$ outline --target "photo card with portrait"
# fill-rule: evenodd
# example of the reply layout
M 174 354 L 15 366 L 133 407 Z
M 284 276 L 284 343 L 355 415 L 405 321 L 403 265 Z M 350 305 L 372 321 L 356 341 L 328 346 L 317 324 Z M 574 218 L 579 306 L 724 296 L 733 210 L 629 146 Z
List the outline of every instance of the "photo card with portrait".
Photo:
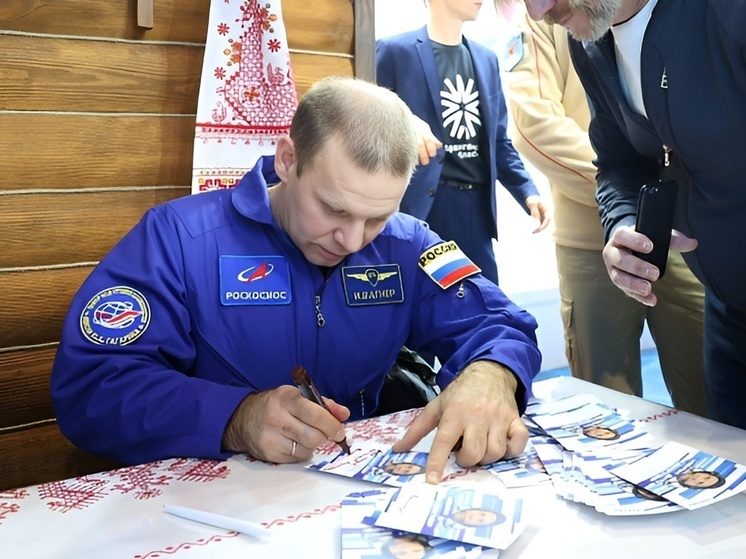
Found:
M 385 509 L 375 516 L 367 518 L 365 522 L 372 522 L 377 526 L 503 550 L 510 546 L 525 528 L 523 499 L 482 491 L 477 484 L 461 484 L 455 485 L 410 484 L 395 490 Z
M 387 505 L 396 489 L 382 488 L 348 494 L 342 501 L 341 552 L 341 559 L 410 559 L 419 558 L 478 559 L 497 558 L 499 554 L 498 550 L 485 549 L 480 546 L 419 534 L 375 526 L 372 522 Z
M 588 395 L 575 395 L 550 402 L 539 401 L 532 402 L 527 411 L 527 415 L 566 449 L 575 452 L 597 452 L 600 448 L 607 452 L 626 452 L 636 450 L 656 448 L 660 445 L 643 427 L 639 421 L 624 417 L 614 409 Z
M 343 452 L 329 460 L 318 463 L 313 463 L 307 468 L 352 478 L 395 487 L 399 487 L 408 483 L 425 483 L 425 467 L 430 453 L 419 451 L 415 451 L 396 453 L 389 448 L 385 450 L 375 446 L 369 447 L 359 446 L 349 455 Z M 453 453 L 448 459 L 444 472 L 444 477 L 465 472 L 466 470 L 456 464 L 455 457 Z
M 615 475 L 639 487 L 688 509 L 694 509 L 720 501 L 746 490 L 746 466 L 676 442 L 668 442 L 656 451 L 628 463 L 617 466 L 609 466 L 608 470 Z
M 532 436 L 529 441 L 523 453 L 516 457 L 497 461 L 485 466 L 486 470 L 496 476 L 507 488 L 524 487 L 543 484 L 550 481 L 550 477 L 541 460 L 538 455 L 534 445 L 535 439 L 547 439 L 547 437 Z

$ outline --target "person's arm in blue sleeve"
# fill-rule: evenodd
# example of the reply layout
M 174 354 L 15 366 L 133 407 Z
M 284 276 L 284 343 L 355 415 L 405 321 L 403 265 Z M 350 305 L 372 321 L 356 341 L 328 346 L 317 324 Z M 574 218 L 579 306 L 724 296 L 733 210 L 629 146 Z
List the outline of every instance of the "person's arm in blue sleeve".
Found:
M 394 447 L 395 452 L 408 450 L 434 428 L 438 428 L 427 465 L 427 481 L 434 483 L 440 481 L 447 458 L 456 443 L 462 441 L 456 456 L 458 463 L 466 467 L 481 463 L 490 463 L 503 457 L 520 455 L 528 439 L 528 433 L 520 417 L 531 393 L 531 381 L 540 369 L 541 357 L 535 337 L 536 323 L 533 317 L 513 304 L 497 286 L 480 276 L 470 277 L 444 290 L 420 270 L 421 278 L 418 287 L 418 300 L 407 347 L 435 353 L 443 364 L 438 373 L 438 382 L 443 388 L 442 393 L 430 403 L 410 427 L 405 436 Z
M 88 451 L 126 463 L 139 463 L 176 456 L 195 456 L 207 458 L 225 458 L 231 454 L 221 448 L 222 435 L 232 413 L 252 389 L 222 384 L 190 376 L 195 357 L 195 348 L 190 335 L 192 325 L 186 305 L 186 297 L 176 219 L 162 214 L 168 209 L 158 208 L 147 213 L 141 222 L 122 240 L 90 275 L 74 299 L 64 327 L 51 378 L 52 397 L 60 429 L 74 444 Z M 142 329 L 140 336 L 127 344 L 91 341 L 81 323 L 82 314 L 100 295 L 117 286 L 125 304 L 132 290 L 146 302 L 147 308 L 136 319 Z M 162 227 L 164 220 L 170 223 L 169 227 Z
M 376 43 L 376 80 L 377 84 L 398 93 L 396 79 L 396 52 L 397 48 L 384 40 L 379 39 Z M 444 154 L 442 142 L 435 135 L 427 122 L 417 116 L 413 115 L 417 125 L 417 129 L 420 135 L 419 148 L 419 163 L 424 166 L 428 165 L 430 161 L 438 156 L 439 150 L 441 158 Z

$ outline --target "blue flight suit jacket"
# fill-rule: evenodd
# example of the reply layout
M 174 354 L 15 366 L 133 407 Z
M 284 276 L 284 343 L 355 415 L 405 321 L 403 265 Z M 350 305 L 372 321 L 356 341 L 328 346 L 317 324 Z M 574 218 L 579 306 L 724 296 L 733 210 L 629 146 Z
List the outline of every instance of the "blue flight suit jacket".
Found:
M 267 179 L 274 183 L 273 158 L 262 158 L 236 188 L 186 197 L 152 208 L 91 273 L 72 301 L 52 371 L 51 389 L 60 429 L 73 443 L 89 451 L 131 464 L 178 456 L 217 458 L 229 456 L 221 448 L 222 432 L 236 408 L 248 394 L 292 383 L 291 370 L 301 364 L 309 370 L 321 393 L 350 408 L 352 420 L 362 418 L 375 409 L 382 384 L 402 345 L 435 353 L 443 364 L 437 381 L 445 387 L 469 362 L 485 359 L 502 363 L 516 373 L 523 394 L 522 409 L 540 363 L 533 316 L 518 308 L 492 283 L 476 274 L 444 290 L 419 267 L 419 258 L 441 241 L 424 223 L 404 214 L 395 214 L 376 239 L 362 250 L 346 258 L 326 279 L 318 267 L 310 263 L 273 219 L 269 205 Z
M 376 79 L 378 84 L 394 91 L 402 98 L 416 116 L 428 123 L 434 135 L 443 143 L 448 134 L 443 127 L 440 81 L 435 59 L 426 27 L 417 30 L 378 40 L 376 46 Z M 498 179 L 526 212 L 525 198 L 532 195 L 538 195 L 538 191 L 507 134 L 507 114 L 496 54 L 487 48 L 464 37 L 463 41 L 471 54 L 480 100 L 479 105 L 483 129 L 487 142 L 486 160 L 489 164 L 489 183 L 492 191 L 491 210 L 495 232 L 497 227 L 495 185 Z M 430 211 L 443 167 L 444 151 L 442 147 L 437 157 L 431 159 L 429 165 L 417 167 L 400 206 L 401 211 L 424 220 Z
M 675 179 L 679 185 L 674 228 L 698 240 L 698 249 L 682 255 L 695 274 L 722 302 L 746 312 L 746 262 L 743 245 L 746 234 L 746 17 L 746 0 L 658 0 L 645 32 L 641 53 L 641 84 L 647 118 L 635 113 L 626 100 L 621 88 L 611 31 L 597 42 L 583 43 L 570 40 L 572 59 L 594 110 L 589 132 L 597 156 L 598 182 L 597 198 L 607 239 L 620 224 L 634 226 L 638 193 L 643 184 L 663 177 Z M 668 166 L 664 168 L 664 146 L 670 149 Z

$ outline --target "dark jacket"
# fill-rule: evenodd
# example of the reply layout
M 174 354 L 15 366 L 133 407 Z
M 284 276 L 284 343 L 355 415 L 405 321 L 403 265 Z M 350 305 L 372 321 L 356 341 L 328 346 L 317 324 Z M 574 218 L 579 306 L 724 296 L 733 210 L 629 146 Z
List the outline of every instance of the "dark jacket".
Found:
M 376 61 L 377 83 L 397 93 L 405 102 L 416 116 L 428 123 L 435 136 L 442 142 L 446 136 L 442 121 L 438 70 L 426 27 L 418 30 L 379 40 L 376 46 Z M 525 200 L 528 196 L 537 195 L 538 191 L 507 134 L 507 112 L 495 53 L 481 45 L 463 38 L 463 42 L 470 51 L 480 97 L 480 113 L 488 143 L 488 152 L 490 184 L 493 191 L 498 180 L 528 213 Z M 443 165 L 443 150 L 425 166 L 418 166 L 401 203 L 400 211 L 425 220 L 432 205 Z M 491 198 L 491 211 L 496 230 L 496 202 L 494 194 Z
M 658 0 L 644 36 L 641 58 L 642 93 L 648 119 L 636 114 L 628 104 L 621 90 L 611 31 L 595 43 L 570 42 L 572 59 L 594 109 L 590 130 L 591 141 L 597 154 L 598 180 L 597 198 L 607 238 L 618 225 L 634 225 L 638 191 L 643 184 L 665 175 L 677 179 L 679 190 L 674 228 L 699 241 L 698 249 L 683 256 L 698 278 L 726 304 L 746 311 L 746 259 L 742 243 L 746 236 L 746 31 L 746 0 Z M 670 166 L 663 170 L 664 145 L 670 149 Z

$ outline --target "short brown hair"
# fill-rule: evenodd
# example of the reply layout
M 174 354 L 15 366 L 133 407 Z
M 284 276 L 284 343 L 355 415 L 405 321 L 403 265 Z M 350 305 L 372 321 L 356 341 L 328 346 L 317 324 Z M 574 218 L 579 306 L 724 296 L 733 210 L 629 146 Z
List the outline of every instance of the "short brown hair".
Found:
M 290 136 L 295 147 L 298 176 L 313 159 L 329 137 L 336 136 L 345 147 L 348 155 L 360 168 L 373 173 L 385 171 L 395 176 L 410 177 L 418 161 L 418 139 L 412 113 L 403 101 L 393 92 L 369 82 L 352 78 L 333 76 L 321 80 L 312 86 L 301 99 L 290 129 Z

